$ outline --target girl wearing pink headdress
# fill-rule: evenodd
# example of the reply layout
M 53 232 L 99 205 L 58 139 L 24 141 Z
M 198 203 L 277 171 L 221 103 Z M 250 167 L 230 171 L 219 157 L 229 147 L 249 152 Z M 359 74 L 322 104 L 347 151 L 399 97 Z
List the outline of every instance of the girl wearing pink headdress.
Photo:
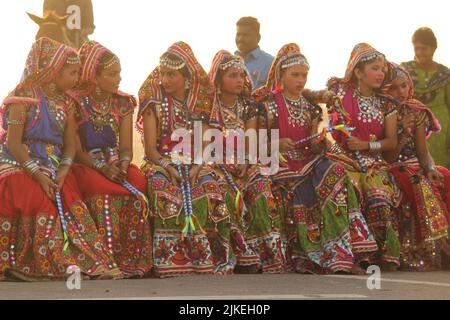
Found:
M 271 180 L 267 175 L 263 175 L 261 165 L 250 164 L 251 156 L 251 144 L 256 142 L 237 138 L 242 134 L 255 132 L 253 137 L 257 138 L 258 107 L 251 97 L 252 86 L 250 78 L 240 57 L 235 56 L 223 49 L 214 56 L 209 75 L 211 81 L 214 85 L 214 92 L 212 110 L 209 122 L 209 126 L 220 129 L 223 135 L 225 162 L 218 165 L 221 169 L 217 170 L 219 176 L 224 176 L 222 184 L 228 198 L 229 210 L 233 213 L 232 217 L 233 235 L 238 262 L 237 267 L 256 266 L 264 273 L 282 273 L 290 270 L 291 266 L 287 254 L 287 240 L 285 234 L 282 212 L 279 207 L 277 197 L 273 194 Z M 240 150 L 245 161 L 237 162 Z M 253 149 L 255 160 L 257 156 L 257 145 Z M 245 146 L 237 145 L 236 141 L 241 141 Z M 247 205 L 247 211 L 243 210 L 242 205 Z M 227 154 L 232 155 L 233 159 L 226 158 Z M 241 205 L 238 200 L 243 200 Z
M 322 110 L 319 106 L 311 104 L 302 94 L 309 72 L 309 63 L 296 44 L 287 44 L 279 52 L 272 66 L 266 85 L 252 93 L 259 103 L 260 113 L 260 128 L 279 131 L 279 148 L 282 155 L 283 167 L 272 178 L 275 192 L 281 193 L 280 206 L 284 211 L 290 254 L 297 272 L 306 273 L 341 273 L 364 274 L 359 264 L 366 259 L 370 253 L 375 252 L 378 248 L 360 210 L 355 190 L 343 166 L 326 158 L 323 136 L 317 135 L 322 114 Z
M 363 212 L 369 226 L 374 235 L 380 249 L 378 253 L 370 257 L 369 263 L 381 265 L 385 270 L 395 270 L 399 265 L 400 244 L 395 226 L 394 208 L 399 205 L 401 193 L 388 169 L 388 163 L 382 158 L 382 153 L 394 150 L 397 144 L 397 112 L 395 104 L 380 93 L 381 87 L 385 78 L 386 65 L 385 56 L 366 43 L 360 43 L 353 48 L 344 79 L 332 78 L 329 82 L 329 89 L 335 92 L 337 96 L 334 107 L 333 124 L 343 124 L 354 130 L 346 133 L 339 131 L 333 131 L 333 137 L 337 143 L 331 148 L 329 157 L 344 165 L 348 172 L 353 184 L 359 192 Z

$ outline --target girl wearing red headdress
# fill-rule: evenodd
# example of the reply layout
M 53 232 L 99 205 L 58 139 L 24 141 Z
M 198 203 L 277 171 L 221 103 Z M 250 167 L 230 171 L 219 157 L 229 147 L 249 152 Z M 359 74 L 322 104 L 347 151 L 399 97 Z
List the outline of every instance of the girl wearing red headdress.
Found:
M 64 92 L 74 87 L 78 80 L 80 64 L 78 56 L 73 49 L 47 38 L 41 38 L 34 43 L 28 58 L 21 82 L 16 88 L 4 101 L 0 111 L 2 127 L 0 137 L 0 278 L 8 277 L 17 280 L 32 281 L 44 279 L 63 279 L 69 267 L 77 267 L 84 274 L 93 278 L 110 278 L 121 277 L 120 271 L 109 254 L 83 201 L 75 177 L 69 171 L 75 155 L 75 111 L 68 103 L 69 98 Z
M 399 186 L 403 192 L 402 202 L 399 208 L 399 228 L 401 243 L 401 256 L 402 268 L 409 270 L 426 270 L 441 269 L 441 254 L 449 254 L 448 247 L 448 211 L 450 207 L 450 171 L 443 167 L 435 165 L 426 145 L 427 138 L 440 131 L 440 126 L 430 109 L 417 100 L 413 99 L 414 91 L 413 82 L 408 72 L 402 67 L 393 63 L 389 63 L 389 74 L 384 91 L 398 102 L 398 145 L 396 149 L 386 154 L 386 158 L 391 164 L 390 172 L 394 175 Z
M 183 42 L 176 42 L 161 56 L 159 65 L 148 77 L 142 86 L 139 93 L 140 107 L 137 126 L 142 134 L 146 157 L 142 167 L 148 179 L 148 193 L 152 206 L 154 225 L 153 241 L 154 245 L 154 268 L 157 276 L 164 277 L 193 274 L 231 274 L 237 263 L 231 245 L 230 213 L 225 202 L 224 195 L 211 167 L 203 162 L 202 154 L 197 157 L 204 147 L 193 142 L 197 139 L 202 141 L 204 125 L 209 117 L 211 88 L 208 76 L 197 60 L 190 46 Z
M 151 232 L 148 220 L 148 201 L 145 195 L 147 185 L 145 177 L 137 167 L 131 164 L 133 154 L 132 150 L 133 114 L 136 103 L 135 98 L 118 90 L 121 80 L 121 65 L 117 56 L 96 41 L 89 41 L 84 43 L 80 50 L 82 69 L 80 85 L 70 93 L 76 112 L 78 124 L 78 145 L 77 160 L 81 165 L 75 165 L 73 170 L 79 184 L 83 197 L 110 252 L 114 257 L 119 267 L 126 277 L 142 277 L 152 269 Z
M 223 138 L 224 162 L 218 165 L 218 175 L 223 177 L 223 187 L 226 192 L 230 211 L 233 212 L 234 243 L 238 245 L 236 249 L 238 261 L 237 267 L 249 266 L 245 272 L 251 272 L 252 266 L 256 266 L 264 273 L 282 273 L 290 270 L 290 266 L 287 256 L 287 241 L 285 234 L 282 212 L 279 208 L 276 197 L 272 192 L 271 180 L 267 175 L 263 175 L 262 166 L 251 164 L 252 156 L 257 160 L 257 141 L 248 141 L 240 135 L 250 134 L 257 138 L 258 109 L 256 103 L 251 97 L 252 88 L 251 81 L 242 59 L 223 50 L 218 52 L 213 59 L 209 75 L 211 81 L 214 85 L 214 94 L 209 126 L 219 129 Z M 243 156 L 240 162 L 235 160 Z M 245 146 L 237 145 L 245 142 Z M 228 155 L 235 159 L 227 159 Z

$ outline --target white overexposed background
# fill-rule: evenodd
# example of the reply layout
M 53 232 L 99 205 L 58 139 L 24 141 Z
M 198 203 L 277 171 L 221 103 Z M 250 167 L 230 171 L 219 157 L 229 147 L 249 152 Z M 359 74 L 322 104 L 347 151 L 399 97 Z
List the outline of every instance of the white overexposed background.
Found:
M 371 1 L 343 0 L 339 1 L 325 0 L 228 0 L 224 1 L 208 0 L 173 0 L 169 1 L 137 0 L 93 0 L 96 30 L 91 38 L 100 42 L 118 54 L 123 64 L 123 75 L 122 90 L 136 94 L 142 82 L 157 64 L 159 56 L 175 41 L 182 40 L 190 44 L 200 62 L 207 71 L 214 55 L 220 49 L 235 50 L 235 23 L 240 17 L 249 15 L 257 17 L 261 23 L 261 48 L 273 55 L 287 42 L 297 42 L 310 62 L 311 68 L 308 87 L 316 89 L 323 87 L 327 79 L 332 75 L 343 76 L 352 47 L 359 42 L 367 42 L 387 55 L 388 59 L 398 62 L 410 60 L 414 57 L 410 39 L 415 29 L 422 26 L 432 27 L 438 39 L 439 45 L 435 58 L 439 62 L 450 66 L 450 37 L 449 0 L 383 0 Z M 0 96 L 4 97 L 15 85 L 20 78 L 26 57 L 38 28 L 28 17 L 25 11 L 42 16 L 42 0 L 1 0 L 0 5 L 0 29 L 2 42 L 0 57 Z
M 240 17 L 250 15 L 258 18 L 261 24 L 261 48 L 274 56 L 285 43 L 297 42 L 312 66 L 307 87 L 313 89 L 323 88 L 329 76 L 343 76 L 350 53 L 354 45 L 360 42 L 367 42 L 385 54 L 390 61 L 399 62 L 411 60 L 414 56 L 411 41 L 412 34 L 418 27 L 427 26 L 433 29 L 438 39 L 439 46 L 434 60 L 450 66 L 450 25 L 448 0 L 378 0 L 374 1 L 352 0 L 271 0 L 228 0 L 224 1 L 208 0 L 172 0 L 168 1 L 140 0 L 93 0 L 96 29 L 91 39 L 99 41 L 118 55 L 121 59 L 123 72 L 122 90 L 136 95 L 141 84 L 158 63 L 159 56 L 175 41 L 182 40 L 190 44 L 200 62 L 207 72 L 214 54 L 219 50 L 224 49 L 234 52 L 235 24 Z M 38 29 L 25 12 L 42 15 L 42 0 L 0 0 L 0 13 L 1 50 L 0 57 L 0 98 L 4 97 L 19 81 L 27 55 Z

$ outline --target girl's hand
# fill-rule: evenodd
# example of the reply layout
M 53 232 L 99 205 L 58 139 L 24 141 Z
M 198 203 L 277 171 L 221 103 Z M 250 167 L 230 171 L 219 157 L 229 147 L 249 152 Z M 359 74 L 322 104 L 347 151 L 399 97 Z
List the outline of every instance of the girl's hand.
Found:
M 443 182 L 444 178 L 442 174 L 437 170 L 436 169 L 432 169 L 427 173 L 427 177 L 433 185 L 440 187 L 443 187 Z
M 58 169 L 55 182 L 57 184 L 58 188 L 58 190 L 62 190 L 60 189 L 62 188 L 66 177 L 70 170 L 70 166 L 64 165 L 65 166 L 60 166 Z
M 165 168 L 167 172 L 168 172 L 171 177 L 172 183 L 174 185 L 179 185 L 181 179 L 178 172 L 174 167 L 169 165 L 169 166 Z
M 201 166 L 195 165 L 194 164 L 190 170 L 189 175 L 189 180 L 192 187 L 196 182 L 198 178 L 199 173 L 201 169 Z
M 126 160 L 127 161 L 121 161 L 119 164 L 119 169 L 125 174 L 125 178 L 128 174 L 128 170 L 130 165 L 130 161 Z
M 404 132 L 408 133 L 410 136 L 412 133 L 412 131 L 415 124 L 415 115 L 411 113 L 407 114 L 401 118 L 401 122 Z
M 293 141 L 291 139 L 287 138 L 284 138 L 279 140 L 279 148 L 281 153 L 285 152 L 290 151 L 295 149 L 295 145 Z
M 238 178 L 242 178 L 246 175 L 248 168 L 248 164 L 242 164 L 238 165 L 236 169 L 236 173 L 238 177 Z
M 125 173 L 115 165 L 105 165 L 101 170 L 101 171 L 105 177 L 106 177 L 110 180 L 119 184 L 123 183 L 123 182 L 126 178 L 126 173 Z
M 361 140 L 355 137 L 349 137 L 347 140 L 347 144 L 348 148 L 352 151 L 361 151 L 368 150 L 368 142 L 364 141 Z
M 328 104 L 330 104 L 331 103 L 333 98 L 337 96 L 336 95 L 333 91 L 327 90 L 326 90 L 323 95 L 322 97 L 323 101 L 323 103 Z
M 58 185 L 47 176 L 40 172 L 37 172 L 33 177 L 35 181 L 39 184 L 44 192 L 48 197 L 50 199 L 53 201 L 55 200 L 55 194 L 58 189 Z

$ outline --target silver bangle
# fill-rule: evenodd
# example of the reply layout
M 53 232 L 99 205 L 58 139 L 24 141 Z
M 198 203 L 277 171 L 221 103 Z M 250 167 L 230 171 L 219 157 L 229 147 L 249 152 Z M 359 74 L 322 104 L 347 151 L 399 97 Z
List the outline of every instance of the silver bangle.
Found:
M 29 175 L 32 176 L 40 170 L 40 167 L 36 164 L 35 166 L 30 169 L 29 170 Z
M 69 157 L 63 157 L 61 162 L 61 166 L 68 166 L 70 167 L 73 163 L 73 159 L 72 159 Z
M 163 168 L 167 168 L 171 163 L 169 160 L 165 159 L 161 159 L 160 158 L 159 163 Z
M 374 141 L 372 142 L 373 141 L 369 142 L 369 151 L 372 153 L 379 153 L 381 150 L 381 142 L 379 141 Z
M 131 162 L 131 157 L 127 156 L 123 156 L 125 157 L 120 157 L 119 162 L 127 161 Z
M 27 171 L 30 176 L 34 176 L 33 175 L 40 170 L 40 166 L 39 165 L 35 160 L 32 159 L 27 161 L 23 164 L 23 168 Z
M 22 167 L 27 168 L 31 166 L 35 163 L 34 160 L 31 159 L 27 161 L 22 164 Z

